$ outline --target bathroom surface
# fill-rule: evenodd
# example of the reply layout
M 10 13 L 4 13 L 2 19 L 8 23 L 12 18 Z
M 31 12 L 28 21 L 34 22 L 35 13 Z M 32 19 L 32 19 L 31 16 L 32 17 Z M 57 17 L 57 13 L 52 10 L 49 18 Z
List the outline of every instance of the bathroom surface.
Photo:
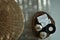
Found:
M 42 39 L 38 39 L 33 36 L 31 25 L 32 17 L 34 14 L 34 13 L 38 11 L 37 6 L 37 0 L 19 0 L 18 2 L 24 14 L 25 18 L 25 22 L 24 31 L 21 36 L 18 40 L 40 40 Z M 43 40 L 59 40 L 60 38 L 60 0 L 50 0 L 50 3 L 51 5 L 49 9 L 49 13 L 55 21 L 56 27 L 56 32 L 54 34 L 50 35 L 50 37 L 46 39 Z

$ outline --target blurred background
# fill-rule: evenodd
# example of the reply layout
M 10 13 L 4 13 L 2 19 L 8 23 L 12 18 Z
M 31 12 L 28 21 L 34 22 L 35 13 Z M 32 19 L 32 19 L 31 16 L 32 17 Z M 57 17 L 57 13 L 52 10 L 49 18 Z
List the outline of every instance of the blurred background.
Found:
M 36 0 L 16 0 L 16 1 L 20 6 L 24 14 L 25 18 L 25 26 L 24 31 L 20 38 L 17 40 L 39 40 L 36 38 L 34 38 L 32 33 L 31 26 L 32 17 L 38 10 L 38 1 Z M 49 40 L 59 40 L 60 38 L 60 0 L 45 0 L 50 2 L 50 6 L 49 4 L 46 4 L 46 7 L 42 6 L 44 8 L 40 10 L 42 10 L 47 12 L 52 16 L 55 21 L 56 25 L 56 32 L 48 38 L 46 39 Z M 42 3 L 44 2 L 40 2 Z M 44 4 L 40 4 L 42 5 Z M 45 10 L 45 8 L 46 8 L 46 9 Z

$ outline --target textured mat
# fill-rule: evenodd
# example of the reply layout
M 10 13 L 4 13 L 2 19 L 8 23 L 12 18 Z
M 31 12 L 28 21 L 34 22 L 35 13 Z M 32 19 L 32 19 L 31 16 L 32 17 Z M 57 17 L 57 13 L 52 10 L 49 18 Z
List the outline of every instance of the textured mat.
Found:
M 23 19 L 23 14 L 20 8 L 17 3 L 13 0 L 0 0 L 0 40 L 17 40 L 19 38 L 23 31 L 24 27 L 22 26 L 24 26 Z

